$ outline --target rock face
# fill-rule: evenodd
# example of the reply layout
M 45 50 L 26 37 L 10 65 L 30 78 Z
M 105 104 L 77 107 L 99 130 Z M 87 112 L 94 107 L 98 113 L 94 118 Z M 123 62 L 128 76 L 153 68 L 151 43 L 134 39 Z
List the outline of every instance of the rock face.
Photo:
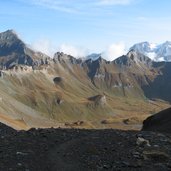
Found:
M 143 126 L 142 130 L 145 131 L 153 131 L 162 132 L 171 133 L 171 108 L 167 108 L 169 109 L 166 109 L 154 115 L 149 117 L 143 122 Z

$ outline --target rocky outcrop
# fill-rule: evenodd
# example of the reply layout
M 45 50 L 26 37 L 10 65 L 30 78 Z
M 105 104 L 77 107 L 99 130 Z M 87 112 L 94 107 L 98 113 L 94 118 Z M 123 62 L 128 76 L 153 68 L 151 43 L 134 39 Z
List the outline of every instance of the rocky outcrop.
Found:
M 62 52 L 58 52 L 54 54 L 53 60 L 55 63 L 59 63 L 57 62 L 61 63 L 74 64 L 78 64 L 82 62 L 82 60 L 81 59 L 77 59 L 70 55 L 65 54 Z
M 95 105 L 99 106 L 103 106 L 107 104 L 106 97 L 105 95 L 97 95 L 95 96 L 89 97 L 88 100 L 94 102 L 95 104 Z

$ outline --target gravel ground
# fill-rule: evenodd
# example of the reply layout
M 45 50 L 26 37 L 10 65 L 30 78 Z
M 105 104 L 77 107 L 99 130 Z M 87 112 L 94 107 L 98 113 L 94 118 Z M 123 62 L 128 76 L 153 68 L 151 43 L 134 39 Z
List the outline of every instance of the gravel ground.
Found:
M 28 131 L 16 131 L 0 123 L 0 171 L 80 171 L 99 171 L 103 170 L 118 171 L 124 171 L 128 170 L 133 171 L 160 171 L 171 170 L 171 135 L 151 132 L 126 131 L 116 130 L 89 130 L 67 129 L 32 129 Z

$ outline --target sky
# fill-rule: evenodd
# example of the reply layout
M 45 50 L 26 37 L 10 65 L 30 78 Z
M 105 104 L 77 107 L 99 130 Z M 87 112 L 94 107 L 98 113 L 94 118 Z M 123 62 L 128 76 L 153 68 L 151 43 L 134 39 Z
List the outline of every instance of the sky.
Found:
M 58 51 L 62 51 L 68 54 L 70 54 L 76 57 L 80 57 L 92 53 L 99 53 L 103 52 L 104 57 L 109 60 L 112 60 L 124 54 L 128 51 L 129 47 L 136 43 L 147 41 L 155 43 L 162 43 L 167 40 L 171 40 L 171 0 L 94 0 L 0 0 L 0 33 L 9 29 L 14 29 L 22 39 L 25 42 L 35 49 L 43 52 L 51 56 Z

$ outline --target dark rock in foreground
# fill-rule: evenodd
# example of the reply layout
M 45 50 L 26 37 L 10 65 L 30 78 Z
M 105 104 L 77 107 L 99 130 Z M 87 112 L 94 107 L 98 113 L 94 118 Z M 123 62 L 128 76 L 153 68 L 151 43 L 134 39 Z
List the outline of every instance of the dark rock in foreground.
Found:
M 127 170 L 134 171 L 156 171 L 171 170 L 171 142 L 170 144 L 171 135 L 166 135 L 150 132 L 123 131 L 117 130 L 89 130 L 67 129 L 32 129 L 28 131 L 20 131 L 18 132 L 7 127 L 1 124 L 0 127 L 0 170 L 5 171 L 58 171 L 85 171 L 107 170 L 114 171 L 123 171 Z
M 162 132 L 171 133 L 171 108 L 170 108 L 163 110 L 156 114 L 147 118 L 143 123 L 143 127 L 142 130 L 145 131 L 153 131 Z

